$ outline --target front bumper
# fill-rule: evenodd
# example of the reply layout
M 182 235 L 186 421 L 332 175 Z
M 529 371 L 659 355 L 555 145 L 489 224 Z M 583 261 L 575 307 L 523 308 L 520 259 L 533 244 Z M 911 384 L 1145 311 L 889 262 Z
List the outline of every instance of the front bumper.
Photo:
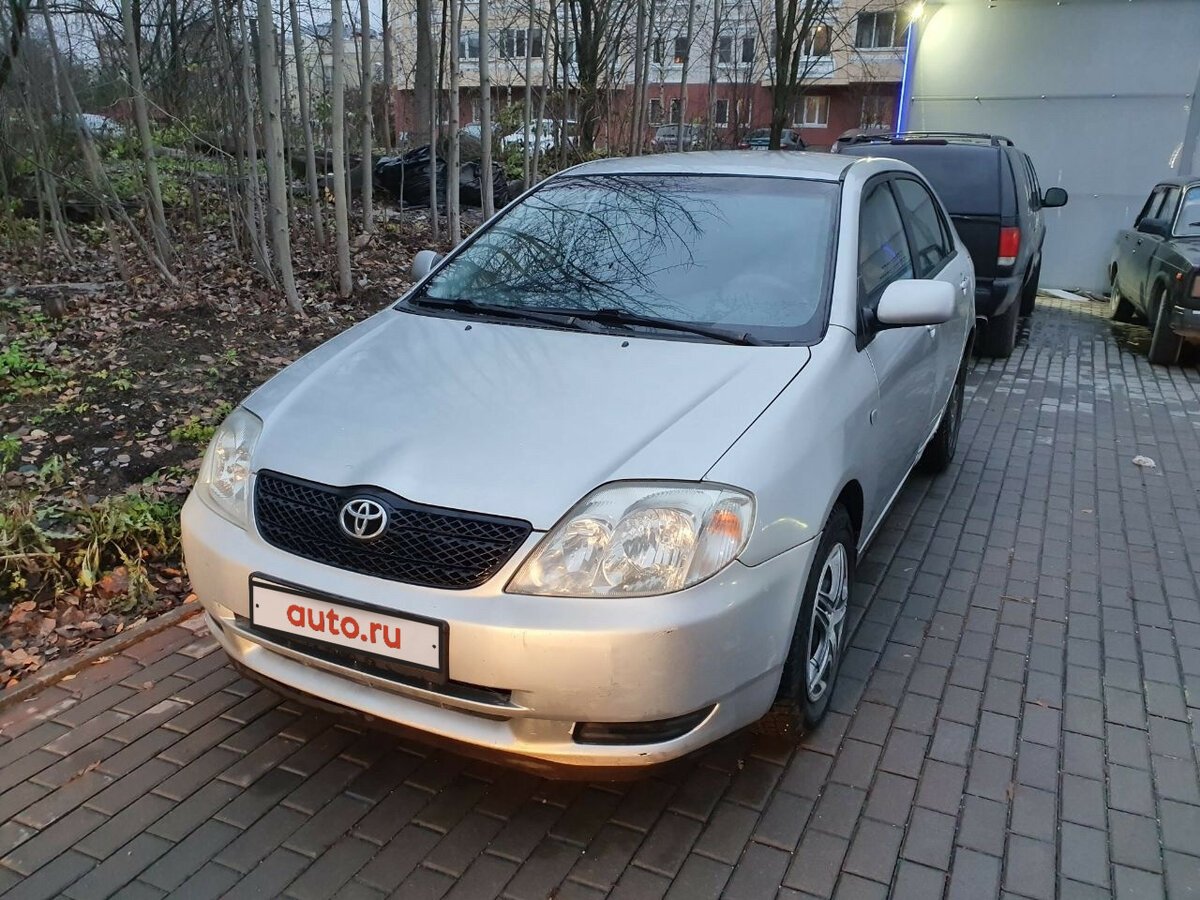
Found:
M 1012 304 L 1019 302 L 1022 283 L 1021 279 L 1016 277 L 1007 278 L 977 279 L 975 291 L 976 314 L 990 318 L 1003 314 Z
M 329 703 L 441 739 L 557 765 L 584 767 L 624 767 L 664 762 L 684 755 L 760 718 L 773 700 L 815 544 L 815 539 L 757 566 L 733 565 L 703 584 L 664 597 L 587 599 L 547 598 L 505 594 L 502 588 L 542 535 L 535 533 L 494 578 L 476 590 L 454 591 L 421 588 L 335 569 L 270 547 L 253 530 L 244 530 L 221 518 L 193 493 L 183 510 L 183 544 L 193 586 L 204 606 L 212 633 L 235 662 L 260 676 Z M 410 682 L 285 647 L 252 630 L 249 621 L 248 577 L 255 572 L 321 592 L 354 599 L 395 612 L 448 621 L 448 686 Z M 628 723 L 668 719 L 710 709 L 699 724 L 681 736 L 653 744 L 583 744 L 574 737 L 576 723 Z M 485 687 L 481 692 L 454 691 L 453 684 Z

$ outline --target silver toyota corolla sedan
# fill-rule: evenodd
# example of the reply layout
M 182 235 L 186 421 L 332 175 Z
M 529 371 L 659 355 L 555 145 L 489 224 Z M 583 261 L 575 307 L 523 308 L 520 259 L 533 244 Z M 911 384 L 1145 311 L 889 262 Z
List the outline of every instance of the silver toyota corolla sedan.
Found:
M 825 714 L 848 635 L 847 611 L 857 561 L 913 467 L 944 468 L 954 455 L 974 326 L 972 265 L 941 204 L 917 171 L 899 161 L 801 153 L 690 153 L 588 163 L 556 175 L 509 206 L 444 259 L 425 251 L 414 262 L 415 285 L 400 301 L 307 355 L 252 394 L 218 429 L 183 515 L 186 560 L 212 632 L 243 671 L 277 688 L 489 753 L 514 755 L 535 766 L 624 767 L 671 760 L 752 723 L 774 733 L 801 733 Z

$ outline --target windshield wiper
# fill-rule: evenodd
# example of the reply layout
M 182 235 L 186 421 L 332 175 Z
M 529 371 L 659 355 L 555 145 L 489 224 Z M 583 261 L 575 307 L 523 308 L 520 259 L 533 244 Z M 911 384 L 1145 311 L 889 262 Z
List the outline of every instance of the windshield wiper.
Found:
M 467 298 L 446 299 L 424 296 L 410 299 L 409 303 L 419 308 L 449 310 L 469 315 L 490 316 L 511 320 L 535 322 L 556 327 L 578 330 L 585 330 L 575 316 L 556 311 L 545 312 L 524 307 L 505 306 L 479 303 Z
M 762 345 L 763 342 L 748 332 L 738 332 L 701 324 L 691 323 L 656 317 L 618 308 L 609 307 L 591 310 L 583 309 L 564 309 L 542 310 L 541 312 L 572 316 L 578 319 L 597 322 L 601 324 L 621 326 L 641 326 L 697 335 L 726 343 L 742 345 Z

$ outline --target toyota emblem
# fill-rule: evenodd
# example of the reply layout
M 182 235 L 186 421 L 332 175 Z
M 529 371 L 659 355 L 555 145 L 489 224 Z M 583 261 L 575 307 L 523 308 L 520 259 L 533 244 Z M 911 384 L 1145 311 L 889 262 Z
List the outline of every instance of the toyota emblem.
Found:
M 346 535 L 360 541 L 369 541 L 380 537 L 388 527 L 388 514 L 384 506 L 375 500 L 367 498 L 355 498 L 346 503 L 342 508 L 339 517 L 340 526 Z

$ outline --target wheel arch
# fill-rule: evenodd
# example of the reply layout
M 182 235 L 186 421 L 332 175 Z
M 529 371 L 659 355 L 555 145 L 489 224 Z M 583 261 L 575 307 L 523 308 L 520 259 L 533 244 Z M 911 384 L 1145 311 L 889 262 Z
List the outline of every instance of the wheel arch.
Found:
M 847 510 L 857 540 L 861 541 L 864 517 L 865 495 L 860 482 L 852 477 L 843 487 L 831 505 L 826 516 L 826 521 L 834 508 L 840 505 Z

